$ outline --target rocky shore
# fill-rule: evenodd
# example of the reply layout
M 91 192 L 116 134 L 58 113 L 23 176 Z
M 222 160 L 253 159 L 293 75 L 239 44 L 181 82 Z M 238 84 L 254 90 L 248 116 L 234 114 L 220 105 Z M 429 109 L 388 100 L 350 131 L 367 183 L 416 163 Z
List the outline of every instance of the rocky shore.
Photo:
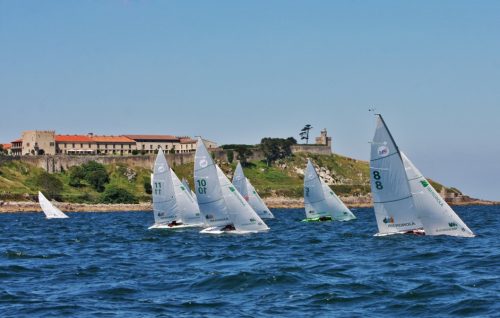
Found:
M 92 204 L 70 203 L 60 202 L 55 205 L 65 212 L 112 212 L 135 211 L 152 211 L 152 204 L 147 202 L 136 204 Z M 27 212 L 41 212 L 39 204 L 31 201 L 23 202 L 8 202 L 0 201 L 0 213 Z M 270 197 L 264 199 L 269 208 L 303 208 L 304 206 L 302 198 Z M 341 198 L 346 205 L 351 208 L 372 207 L 371 196 L 359 196 L 357 197 L 345 197 Z M 449 201 L 449 205 L 500 205 L 500 202 L 479 200 L 466 197 L 465 199 Z

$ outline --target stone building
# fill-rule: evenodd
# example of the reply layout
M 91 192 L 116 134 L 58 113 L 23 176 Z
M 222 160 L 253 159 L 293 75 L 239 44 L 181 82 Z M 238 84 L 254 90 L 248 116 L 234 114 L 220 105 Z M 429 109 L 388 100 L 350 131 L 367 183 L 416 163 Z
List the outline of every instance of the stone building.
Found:
M 18 139 L 11 142 L 11 149 L 10 154 L 13 156 L 21 156 L 22 154 L 22 139 Z
M 37 131 L 24 131 L 22 134 L 22 149 L 21 153 L 24 155 L 53 155 L 56 153 L 55 136 L 55 131 Z
M 327 129 L 322 129 L 319 137 L 316 137 L 316 144 L 299 144 L 291 146 L 292 153 L 299 153 L 303 152 L 328 155 L 332 154 L 332 138 L 327 135 Z

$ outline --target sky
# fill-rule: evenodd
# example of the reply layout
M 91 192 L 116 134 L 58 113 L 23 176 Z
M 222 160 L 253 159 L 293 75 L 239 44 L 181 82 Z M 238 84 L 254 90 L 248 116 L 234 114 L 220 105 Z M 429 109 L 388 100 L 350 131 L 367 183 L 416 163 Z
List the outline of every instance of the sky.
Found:
M 333 152 L 365 160 L 369 159 L 369 145 L 376 123 L 368 109 L 374 107 L 384 118 L 399 146 L 425 175 L 474 197 L 500 201 L 500 17 L 500 1 L 316 1 L 272 0 L 250 1 L 145 1 L 88 1 L 21 1 L 0 0 L 0 142 L 6 143 L 18 138 L 23 130 L 50 129 L 62 134 L 164 134 L 202 136 L 222 144 L 233 143 L 257 144 L 264 137 L 296 137 L 305 123 L 313 126 L 312 137 L 325 127 L 333 139 Z

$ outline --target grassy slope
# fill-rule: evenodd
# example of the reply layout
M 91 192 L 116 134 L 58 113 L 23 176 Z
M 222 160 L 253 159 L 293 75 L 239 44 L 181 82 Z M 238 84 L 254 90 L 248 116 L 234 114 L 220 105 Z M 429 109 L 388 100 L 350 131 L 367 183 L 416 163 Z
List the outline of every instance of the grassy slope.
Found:
M 331 187 L 340 195 L 363 195 L 370 192 L 368 163 L 335 154 L 330 156 L 324 155 L 298 154 L 291 158 L 278 162 L 271 167 L 267 167 L 265 163 L 258 161 L 254 161 L 251 166 L 244 168 L 245 174 L 263 197 L 270 196 L 301 197 L 303 193 L 303 175 L 297 172 L 305 168 L 307 157 L 311 158 L 315 164 L 328 169 L 334 178 L 335 184 Z M 17 161 L 0 164 L 0 200 L 28 200 L 30 195 L 34 197 L 39 189 L 34 182 L 35 176 L 44 170 Z M 144 183 L 149 181 L 151 170 L 135 167 L 127 167 L 123 165 L 109 165 L 105 167 L 110 174 L 110 184 L 119 186 L 128 190 L 136 195 L 140 201 L 150 201 L 151 196 L 145 193 Z M 64 183 L 62 197 L 64 201 L 98 203 L 101 194 L 97 192 L 87 185 L 77 188 L 69 186 L 69 174 L 62 172 L 54 175 Z M 193 164 L 189 163 L 172 167 L 180 178 L 186 177 L 193 188 Z M 230 178 L 235 168 L 236 164 L 221 163 L 221 168 Z M 442 185 L 431 180 L 430 181 L 437 191 L 441 191 Z M 129 181 L 126 174 L 135 176 Z M 450 192 L 456 192 L 459 190 L 446 188 Z

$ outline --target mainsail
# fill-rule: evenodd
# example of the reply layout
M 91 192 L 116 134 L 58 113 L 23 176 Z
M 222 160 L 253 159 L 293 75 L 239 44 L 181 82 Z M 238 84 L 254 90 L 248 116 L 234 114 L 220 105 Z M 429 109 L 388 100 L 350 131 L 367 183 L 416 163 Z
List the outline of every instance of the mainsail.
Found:
M 405 154 L 401 152 L 402 157 L 417 213 L 423 225 L 424 229 L 426 235 L 444 235 L 468 237 L 472 237 L 475 235 L 436 191 L 428 181 L 414 165 Z
M 41 192 L 38 192 L 38 196 L 40 207 L 41 205 L 42 210 L 46 216 L 47 219 L 60 218 L 67 218 L 69 217 L 51 203 Z
M 194 173 L 195 191 L 197 198 L 200 211 L 204 218 L 207 225 L 221 227 L 232 224 L 224 198 L 222 192 L 216 167 L 211 156 L 200 138 L 199 137 L 197 144 L 197 149 L 195 154 Z
M 183 178 L 182 181 L 183 184 L 191 195 L 196 202 L 196 194 L 192 191 L 190 187 L 187 179 L 185 178 Z
M 375 214 L 380 235 L 415 230 L 424 227 L 417 216 L 413 199 L 400 152 L 385 123 L 381 115 L 377 115 L 377 125 L 371 147 L 370 174 L 371 184 Z
M 318 175 L 310 159 L 308 160 L 304 178 L 304 199 L 306 211 L 306 218 L 313 219 L 327 216 L 331 216 L 335 220 L 345 221 L 357 218 L 353 214 L 330 188 Z
M 272 213 L 262 200 L 253 186 L 250 182 L 245 176 L 242 167 L 240 163 L 238 163 L 237 167 L 236 167 L 232 182 L 235 187 L 238 191 L 254 210 L 262 218 L 274 218 L 274 215 Z
M 153 208 L 155 225 L 167 225 L 175 221 L 177 223 L 181 223 L 182 219 L 178 209 L 175 195 L 174 184 L 173 186 L 171 171 L 163 152 L 160 148 L 155 161 L 152 179 L 152 186 Z

